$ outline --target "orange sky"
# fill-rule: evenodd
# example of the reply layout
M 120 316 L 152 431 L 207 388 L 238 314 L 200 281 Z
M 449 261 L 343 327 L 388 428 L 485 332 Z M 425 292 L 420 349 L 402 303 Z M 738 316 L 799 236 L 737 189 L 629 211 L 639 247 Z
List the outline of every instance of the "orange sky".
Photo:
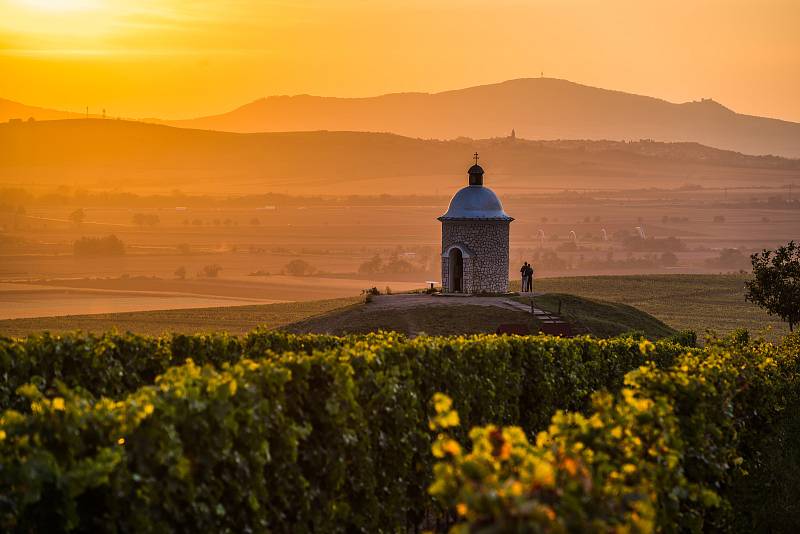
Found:
M 88 105 L 92 113 L 106 107 L 110 116 L 181 118 L 226 111 L 263 95 L 307 93 L 336 96 L 362 96 L 401 91 L 435 91 L 540 75 L 563 78 L 586 84 L 682 101 L 711 97 L 740 112 L 800 121 L 800 0 L 677 0 L 658 2 L 647 0 L 490 0 L 405 0 L 401 1 L 237 0 L 0 0 L 0 96 L 29 104 L 78 111 Z

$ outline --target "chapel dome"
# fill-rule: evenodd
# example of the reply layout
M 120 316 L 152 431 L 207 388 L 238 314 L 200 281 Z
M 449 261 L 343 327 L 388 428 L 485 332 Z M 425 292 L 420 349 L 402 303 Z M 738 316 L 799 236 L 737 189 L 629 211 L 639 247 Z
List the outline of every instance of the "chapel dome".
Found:
M 459 190 L 451 200 L 447 212 L 437 219 L 441 221 L 448 220 L 466 220 L 470 219 L 487 220 L 497 220 L 512 221 L 513 219 L 504 212 L 501 202 L 492 190 L 482 185 L 482 179 L 476 184 L 475 175 L 483 176 L 483 170 L 477 163 L 469 169 L 470 185 Z

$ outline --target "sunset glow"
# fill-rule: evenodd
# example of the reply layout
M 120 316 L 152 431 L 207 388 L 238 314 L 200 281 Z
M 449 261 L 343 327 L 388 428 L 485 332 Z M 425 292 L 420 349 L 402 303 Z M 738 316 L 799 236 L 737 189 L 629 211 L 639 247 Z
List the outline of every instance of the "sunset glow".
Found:
M 800 3 L 789 0 L 749 1 L 610 2 L 502 1 L 494 2 L 388 2 L 330 1 L 298 2 L 237 0 L 229 2 L 169 0 L 6 0 L 0 7 L 0 94 L 6 98 L 59 109 L 107 108 L 122 116 L 186 117 L 225 111 L 265 95 L 306 93 L 335 96 L 365 96 L 398 91 L 435 91 L 540 75 L 655 96 L 678 102 L 711 97 L 737 111 L 800 121 L 800 31 Z
M 98 3 L 91 0 L 18 0 L 21 5 L 37 9 L 49 11 L 68 11 L 92 9 L 97 6 Z

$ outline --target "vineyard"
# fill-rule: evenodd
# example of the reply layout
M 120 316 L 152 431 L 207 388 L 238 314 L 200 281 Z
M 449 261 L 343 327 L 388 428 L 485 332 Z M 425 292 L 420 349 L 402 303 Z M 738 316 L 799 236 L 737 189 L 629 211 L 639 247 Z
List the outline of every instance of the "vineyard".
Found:
M 289 334 L 257 330 L 239 338 L 223 334 L 147 337 L 121 333 L 46 335 L 0 339 L 0 527 L 3 531 L 224 532 L 385 532 L 429 530 L 558 532 L 743 531 L 787 531 L 800 522 L 800 509 L 793 499 L 800 487 L 797 460 L 800 455 L 800 337 L 794 334 L 777 343 L 752 340 L 742 331 L 696 348 L 689 334 L 656 342 L 630 337 L 612 339 L 497 336 L 407 338 L 389 332 L 346 337 Z

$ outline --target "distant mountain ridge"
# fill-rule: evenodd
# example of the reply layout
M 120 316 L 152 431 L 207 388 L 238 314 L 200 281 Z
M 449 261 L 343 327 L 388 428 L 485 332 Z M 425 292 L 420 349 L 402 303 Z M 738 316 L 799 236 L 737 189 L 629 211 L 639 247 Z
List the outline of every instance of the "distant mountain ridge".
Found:
M 238 132 L 295 131 L 331 130 L 390 132 L 405 136 L 433 139 L 452 139 L 460 137 L 483 138 L 506 136 L 513 128 L 522 138 L 547 140 L 560 139 L 625 140 L 653 139 L 659 141 L 697 142 L 709 146 L 751 154 L 771 154 L 800 158 L 800 123 L 738 114 L 712 100 L 676 104 L 656 98 L 596 88 L 554 78 L 528 78 L 437 93 L 400 93 L 364 98 L 338 98 L 303 95 L 267 97 L 242 106 L 228 113 L 188 120 L 163 122 L 174 126 Z
M 389 132 L 404 136 L 429 139 L 455 139 L 461 137 L 480 139 L 507 136 L 514 128 L 518 136 L 527 139 L 652 140 L 670 142 L 696 142 L 708 146 L 750 154 L 771 154 L 796 158 L 800 157 L 800 123 L 739 114 L 712 100 L 705 100 L 676 104 L 661 99 L 592 87 L 554 78 L 525 78 L 493 84 L 435 93 L 397 93 L 365 98 L 344 98 L 303 95 L 266 97 L 221 114 L 185 120 L 143 119 L 150 122 L 180 127 L 246 133 L 264 132 L 335 131 Z M 0 123 L 12 118 L 58 119 L 78 118 L 83 115 L 38 108 L 0 99 Z
M 353 132 L 328 132 L 236 133 L 180 128 L 125 120 L 79 119 L 0 124 L 0 185 L 52 189 L 64 184 L 92 189 L 161 192 L 173 189 L 229 195 L 273 192 L 295 194 L 435 194 L 437 190 L 449 192 L 464 184 L 472 153 L 478 150 L 487 172 L 487 185 L 500 191 L 522 193 L 540 189 L 601 188 L 672 188 L 692 184 L 706 187 L 775 186 L 800 181 L 800 160 L 768 156 L 750 156 L 691 143 L 595 141 L 534 141 L 507 138 L 443 141 L 418 139 L 385 133 Z
M 83 118 L 84 115 L 77 113 L 55 110 L 28 105 L 5 99 L 0 98 L 0 122 L 15 121 L 26 121 L 30 119 L 37 120 L 54 120 Z

